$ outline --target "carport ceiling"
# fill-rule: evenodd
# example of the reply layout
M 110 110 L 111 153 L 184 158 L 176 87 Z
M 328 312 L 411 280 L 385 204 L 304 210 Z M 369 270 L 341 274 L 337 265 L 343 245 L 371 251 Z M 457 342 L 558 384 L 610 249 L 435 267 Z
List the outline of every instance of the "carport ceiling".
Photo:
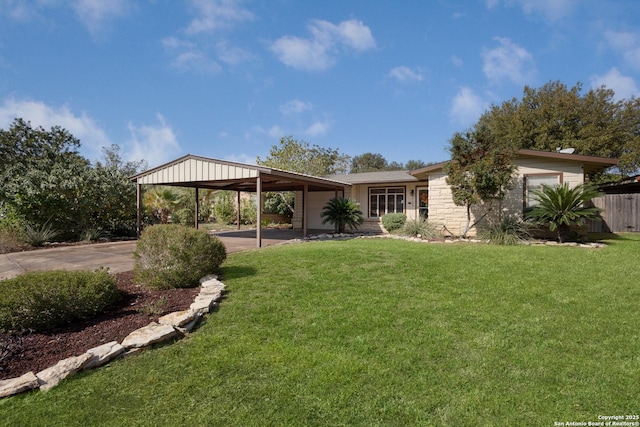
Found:
M 176 160 L 141 173 L 130 178 L 140 185 L 162 185 L 186 187 L 193 187 L 216 190 L 227 190 L 249 192 L 257 192 L 257 178 L 260 177 L 262 191 L 302 191 L 306 185 L 308 191 L 342 191 L 351 184 L 302 174 L 294 173 L 267 167 L 225 161 L 191 155 L 187 155 Z

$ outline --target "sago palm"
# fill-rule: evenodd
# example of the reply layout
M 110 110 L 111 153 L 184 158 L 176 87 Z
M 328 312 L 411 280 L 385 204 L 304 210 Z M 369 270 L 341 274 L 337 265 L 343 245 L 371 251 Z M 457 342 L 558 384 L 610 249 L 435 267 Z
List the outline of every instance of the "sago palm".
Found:
M 572 225 L 582 226 L 587 219 L 599 219 L 600 208 L 584 206 L 585 204 L 595 197 L 600 195 L 596 188 L 588 184 L 582 184 L 570 189 L 567 183 L 558 186 L 550 186 L 543 184 L 541 190 L 536 190 L 532 192 L 537 203 L 528 213 L 527 217 L 540 224 L 548 224 L 550 232 L 557 231 L 558 239 L 560 243 L 564 242 L 569 234 L 571 224 Z
M 334 225 L 336 230 L 340 233 L 344 232 L 346 226 L 352 229 L 357 229 L 362 222 L 363 221 L 362 212 L 359 208 L 359 206 L 354 200 L 346 198 L 332 198 L 324 207 L 321 215 L 323 219 L 322 224 L 330 223 Z

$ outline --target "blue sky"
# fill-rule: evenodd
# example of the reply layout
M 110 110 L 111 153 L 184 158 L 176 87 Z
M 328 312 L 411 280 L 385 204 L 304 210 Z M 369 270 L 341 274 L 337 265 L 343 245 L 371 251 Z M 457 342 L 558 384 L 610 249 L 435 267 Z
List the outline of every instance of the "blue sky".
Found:
M 476 1 L 312 0 L 0 0 L 0 127 L 6 130 L 15 117 L 22 117 L 36 126 L 63 126 L 82 141 L 81 153 L 92 160 L 100 159 L 100 147 L 118 143 L 127 160 L 145 159 L 152 167 L 189 153 L 226 160 L 254 163 L 257 155 L 264 159 L 282 136 L 288 135 L 353 156 L 368 152 L 381 153 L 388 161 L 439 161 L 448 159 L 446 148 L 453 132 L 467 130 L 487 107 L 521 95 L 524 85 L 537 87 L 557 79 L 570 87 L 581 81 L 585 89 L 604 85 L 614 90 L 619 99 L 640 95 L 640 7 L 636 0 L 480 0 Z

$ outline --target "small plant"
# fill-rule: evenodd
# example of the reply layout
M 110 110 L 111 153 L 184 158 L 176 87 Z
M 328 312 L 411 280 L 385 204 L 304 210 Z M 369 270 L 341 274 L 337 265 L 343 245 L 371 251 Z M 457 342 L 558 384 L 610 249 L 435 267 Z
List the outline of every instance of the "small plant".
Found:
M 53 229 L 51 225 L 47 222 L 38 227 L 33 226 L 30 224 L 26 224 L 23 231 L 24 238 L 27 243 L 35 247 L 41 247 L 44 243 L 49 242 L 59 235 L 59 231 Z
M 107 270 L 87 271 L 72 271 L 58 270 L 56 271 L 34 272 L 26 273 L 11 279 L 0 281 L 0 330 L 11 331 L 30 329 L 37 331 L 45 331 L 83 319 L 88 319 L 101 312 L 120 298 L 120 293 L 117 287 L 115 277 L 109 274 Z
M 440 232 L 435 226 L 431 224 L 426 220 L 421 218 L 416 220 L 407 222 L 401 230 L 401 234 L 406 236 L 417 237 L 424 239 L 437 239 L 442 237 Z
M 91 227 L 93 228 L 88 228 L 84 230 L 81 234 L 81 240 L 84 241 L 89 242 L 93 242 L 97 241 L 105 236 L 104 232 L 101 228 L 97 227 Z
M 359 208 L 359 205 L 354 200 L 346 198 L 332 198 L 324 207 L 321 215 L 323 219 L 322 224 L 330 223 L 334 225 L 337 232 L 342 233 L 345 231 L 345 227 L 347 226 L 352 229 L 357 229 L 363 221 L 362 212 Z
M 162 296 L 157 300 L 137 310 L 138 312 L 149 315 L 159 315 L 163 313 L 163 308 L 167 301 L 167 296 Z
M 407 220 L 406 214 L 402 213 L 391 213 L 382 216 L 381 220 L 383 225 L 386 230 L 390 233 L 396 230 L 399 230 L 403 228 Z
M 146 229 L 137 244 L 134 254 L 135 263 L 134 268 L 134 282 L 153 289 L 166 289 L 198 286 L 200 278 L 217 270 L 226 258 L 226 249 L 224 245 L 217 237 L 209 235 L 204 231 L 173 224 L 151 226 Z
M 513 216 L 506 216 L 500 222 L 490 225 L 484 230 L 479 233 L 479 237 L 489 240 L 492 244 L 505 245 L 516 245 L 530 239 L 531 235 L 529 229 L 529 224 L 517 217 Z

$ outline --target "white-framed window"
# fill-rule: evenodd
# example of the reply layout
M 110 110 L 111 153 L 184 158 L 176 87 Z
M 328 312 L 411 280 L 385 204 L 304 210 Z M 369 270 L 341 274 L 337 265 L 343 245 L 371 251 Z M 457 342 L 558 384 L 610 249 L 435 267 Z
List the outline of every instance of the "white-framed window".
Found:
M 524 198 L 523 203 L 525 209 L 535 206 L 538 203 L 533 193 L 533 191 L 541 190 L 543 184 L 550 186 L 556 186 L 562 183 L 562 177 L 560 173 L 550 173 L 546 174 L 525 175 L 524 180 Z
M 373 218 L 382 216 L 389 213 L 404 213 L 405 191 L 405 187 L 387 187 L 385 188 L 369 188 L 369 217 Z

